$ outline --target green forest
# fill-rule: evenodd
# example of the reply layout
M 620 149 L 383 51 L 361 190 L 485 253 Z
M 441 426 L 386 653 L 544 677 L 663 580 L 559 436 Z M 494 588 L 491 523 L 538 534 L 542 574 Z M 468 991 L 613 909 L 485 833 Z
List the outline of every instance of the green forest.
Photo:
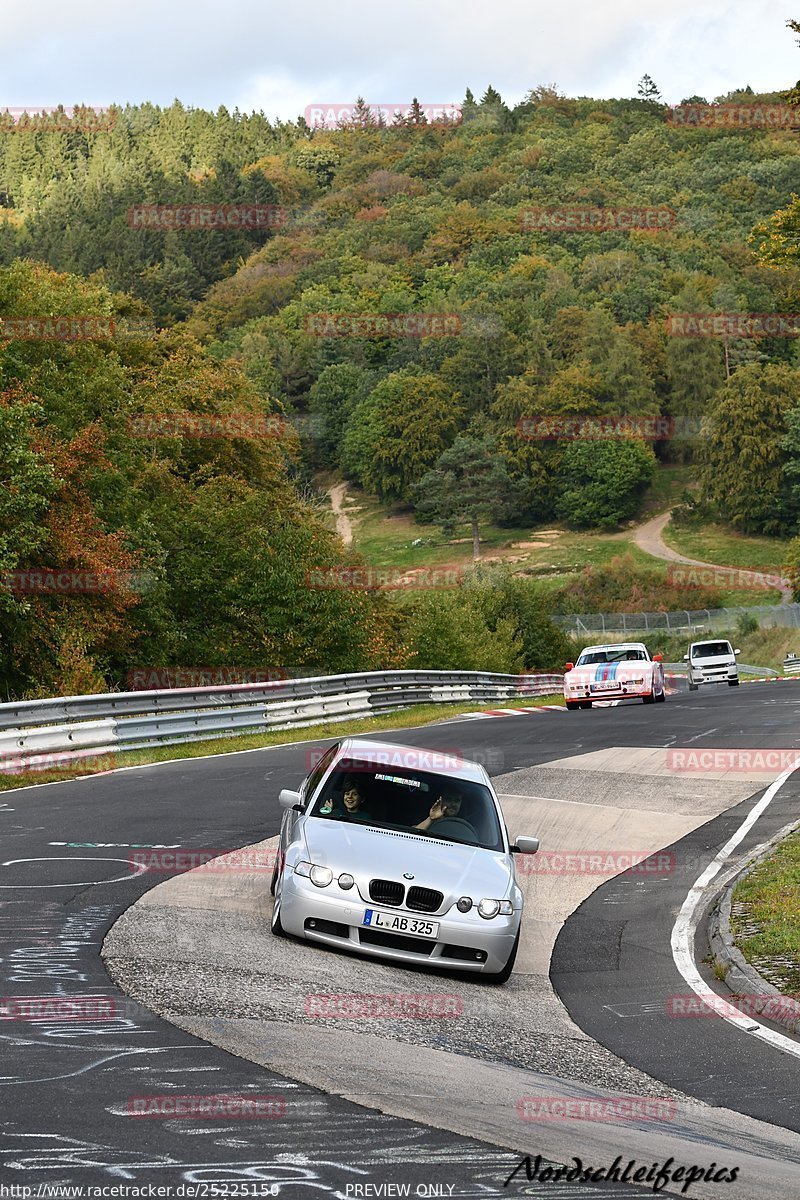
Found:
M 800 130 L 761 120 L 750 125 L 677 125 L 658 98 L 595 100 L 541 85 L 512 107 L 492 87 L 478 100 L 467 91 L 460 123 L 427 124 L 421 113 L 386 127 L 361 103 L 347 127 L 313 130 L 302 121 L 272 124 L 262 115 L 147 105 L 114 109 L 102 130 L 0 128 L 0 357 L 0 689 L 6 698 L 116 689 L 142 664 L 274 667 L 295 675 L 408 666 L 522 671 L 563 665 L 569 645 L 548 618 L 553 595 L 496 567 L 477 568 L 455 589 L 397 596 L 379 588 L 309 587 L 313 571 L 347 572 L 364 562 L 331 531 L 319 473 L 344 478 L 390 507 L 447 530 L 486 521 L 514 527 L 558 521 L 569 530 L 614 530 L 634 517 L 659 467 L 684 464 L 693 482 L 678 512 L 683 522 L 716 521 L 742 533 L 787 538 L 800 535 L 800 342 L 793 336 L 715 337 L 675 336 L 674 314 L 790 314 L 800 309 Z M 130 212 L 140 206 L 271 206 L 282 215 L 271 227 L 139 227 Z M 275 418 L 267 436 L 142 436 L 142 418 L 164 416 Z M 112 572 L 130 583 L 93 594 L 25 594 L 8 575 L 37 569 Z M 587 440 L 526 435 L 540 417 L 659 423 L 666 435 Z M 661 226 L 554 227 L 528 212 L 564 208 L 672 212 Z M 72 340 L 19 335 L 19 319 L 98 318 L 99 335 Z M 742 89 L 712 102 L 769 111 L 799 98 Z M 800 542 L 791 542 L 787 567 L 800 571 Z M 691 608 L 714 600 L 699 588 Z

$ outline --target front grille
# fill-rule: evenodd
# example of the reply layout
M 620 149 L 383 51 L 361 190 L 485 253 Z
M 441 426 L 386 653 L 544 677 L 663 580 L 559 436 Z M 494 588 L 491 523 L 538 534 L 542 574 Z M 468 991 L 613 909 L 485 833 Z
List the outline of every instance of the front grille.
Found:
M 405 936 L 397 934 L 380 932 L 372 929 L 359 928 L 359 936 L 361 944 L 370 944 L 419 954 L 430 955 L 435 945 L 434 941 Z
M 403 884 L 393 881 L 378 879 L 372 879 L 369 885 L 369 896 L 376 903 L 391 906 L 400 906 L 403 902 L 405 894 L 405 888 Z
M 435 912 L 442 906 L 444 898 L 443 893 L 435 890 L 412 885 L 408 891 L 406 906 L 412 910 L 431 913 Z

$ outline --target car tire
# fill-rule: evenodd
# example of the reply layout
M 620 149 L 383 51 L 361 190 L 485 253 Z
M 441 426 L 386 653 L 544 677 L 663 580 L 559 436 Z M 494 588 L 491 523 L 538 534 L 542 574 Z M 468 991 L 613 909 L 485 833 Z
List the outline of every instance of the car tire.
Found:
M 737 679 L 735 680 L 730 680 L 729 679 L 728 684 L 730 687 L 734 687 L 739 686 L 740 681 Z
M 481 976 L 482 981 L 496 986 L 501 985 L 507 982 L 512 972 L 519 946 L 520 936 L 520 931 L 519 929 L 516 938 L 508 959 L 505 965 L 499 972 L 488 974 Z
M 661 691 L 655 698 L 657 702 L 665 702 L 666 696 L 665 688 L 662 687 Z
M 697 691 L 699 687 L 699 685 L 690 682 L 689 685 L 689 690 L 692 691 Z
M 274 937 L 285 938 L 287 935 L 282 925 L 280 913 L 280 895 L 276 894 L 274 899 L 272 916 L 270 924 L 271 932 Z
M 592 709 L 592 701 L 590 700 L 588 701 L 584 701 L 579 703 L 579 707 L 582 709 Z
M 276 854 L 276 859 L 270 886 L 270 894 L 274 897 L 276 893 L 277 882 L 279 873 L 279 851 Z
M 642 697 L 644 704 L 650 704 L 654 703 L 657 698 L 654 691 L 647 695 Z
M 580 703 L 576 701 L 565 701 L 566 707 L 569 711 L 576 710 L 582 707 Z

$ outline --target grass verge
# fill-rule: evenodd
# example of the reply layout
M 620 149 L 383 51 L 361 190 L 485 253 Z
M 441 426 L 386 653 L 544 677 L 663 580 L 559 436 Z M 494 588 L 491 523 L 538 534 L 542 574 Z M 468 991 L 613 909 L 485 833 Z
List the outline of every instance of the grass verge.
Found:
M 390 713 L 338 722 L 324 722 L 303 728 L 218 738 L 202 742 L 187 743 L 98 756 L 100 763 L 94 770 L 81 763 L 68 770 L 37 771 L 10 775 L 0 773 L 0 792 L 77 778 L 82 775 L 102 774 L 116 768 L 153 764 L 167 761 L 209 757 L 232 752 L 264 748 L 277 745 L 416 727 L 467 713 L 479 712 L 499 704 L 523 708 L 555 703 L 563 705 L 563 694 L 505 701 L 492 701 L 463 705 L 458 703 L 417 705 Z M 465 758 L 469 759 L 469 748 L 455 745 L 449 749 L 462 751 Z
M 672 548 L 689 557 L 717 565 L 737 567 L 759 572 L 780 572 L 788 542 L 778 538 L 748 536 L 717 525 L 702 526 L 698 528 L 687 528 L 668 523 L 663 532 L 663 539 Z
M 746 959 L 770 982 L 784 992 L 800 995 L 800 832 L 795 832 L 783 841 L 769 857 L 755 867 L 738 885 L 732 897 L 737 911 L 732 914 L 731 927 L 738 947 Z M 758 932 L 751 932 L 754 925 Z

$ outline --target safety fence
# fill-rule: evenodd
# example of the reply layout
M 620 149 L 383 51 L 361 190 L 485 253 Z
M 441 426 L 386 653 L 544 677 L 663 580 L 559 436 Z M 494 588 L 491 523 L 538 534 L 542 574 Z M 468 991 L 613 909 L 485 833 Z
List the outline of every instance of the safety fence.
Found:
M 550 618 L 565 631 L 579 637 L 596 634 L 643 633 L 658 631 L 674 632 L 689 631 L 733 630 L 741 617 L 753 617 L 761 628 L 778 627 L 800 627 L 800 603 L 775 605 L 763 605 L 666 612 L 609 613 L 554 615 Z

